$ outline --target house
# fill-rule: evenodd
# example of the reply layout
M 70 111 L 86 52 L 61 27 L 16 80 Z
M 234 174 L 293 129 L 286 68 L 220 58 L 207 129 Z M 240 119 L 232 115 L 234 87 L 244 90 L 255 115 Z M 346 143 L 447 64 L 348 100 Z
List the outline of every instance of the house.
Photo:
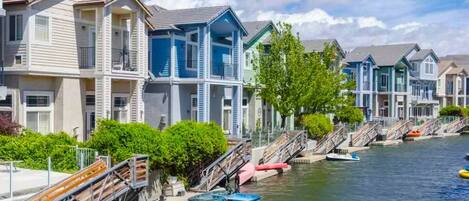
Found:
M 88 140 L 98 119 L 111 118 L 121 122 L 142 122 L 144 117 L 142 91 L 147 71 L 147 29 L 153 27 L 147 20 L 151 13 L 141 0 L 50 0 L 46 1 L 36 0 L 4 0 L 3 4 L 7 17 L 1 21 L 0 31 L 1 37 L 0 43 L 5 72 L 5 84 L 8 88 L 6 100 L 1 103 L 0 108 L 2 114 L 7 115 L 25 127 L 43 133 L 64 131 L 75 136 L 80 140 Z
M 469 55 L 459 54 L 461 55 L 448 55 L 439 59 L 449 61 L 453 61 L 458 67 L 462 67 L 468 74 L 469 72 Z M 465 82 L 465 92 L 466 96 L 469 96 L 469 77 L 466 77 Z M 466 97 L 466 100 L 465 105 L 469 105 L 469 97 Z
M 336 39 L 314 39 L 312 40 L 303 40 L 302 43 L 304 47 L 304 49 L 306 53 L 317 52 L 321 53 L 323 52 L 326 45 L 330 46 L 334 46 L 336 49 L 337 57 L 335 63 L 334 61 L 334 66 L 337 66 L 342 65 L 342 61 L 344 60 L 346 55 L 345 52 L 340 45 Z
M 259 54 L 257 47 L 260 43 L 266 47 L 270 45 L 271 34 L 276 31 L 276 27 L 272 21 L 251 21 L 243 23 L 249 35 L 243 38 L 244 46 L 244 61 L 243 66 L 244 73 L 243 82 L 244 86 L 243 95 L 243 127 L 245 131 L 254 130 L 259 128 L 268 129 L 274 129 L 280 127 L 281 123 L 281 118 L 279 113 L 265 100 L 264 100 L 257 94 L 259 89 L 256 88 L 255 83 L 256 70 L 254 68 L 254 60 Z M 287 128 L 293 129 L 293 117 L 289 117 L 286 121 Z
M 439 101 L 436 95 L 436 88 L 438 76 L 438 63 L 439 59 L 432 49 L 422 49 L 415 53 L 410 59 L 411 67 L 409 72 L 410 78 L 409 80 L 411 95 L 410 118 L 435 118 L 438 116 L 439 106 Z
M 7 90 L 6 86 L 4 86 L 4 75 L 3 70 L 4 72 L 3 65 L 3 54 L 4 53 L 0 52 L 0 101 L 6 100 Z M 3 26 L 2 22 L 4 21 L 5 11 L 3 8 L 3 0 L 0 0 L 0 27 L 4 27 Z M 0 38 L 1 40 L 1 36 L 0 34 Z
M 410 106 L 409 77 L 409 69 L 411 68 L 411 64 L 409 61 L 413 55 L 420 51 L 420 47 L 416 44 L 395 44 L 393 45 L 386 45 L 372 46 L 358 47 L 351 51 L 350 55 L 371 55 L 375 62 L 377 68 L 374 68 L 372 73 L 373 77 L 373 90 L 376 96 L 374 96 L 371 104 L 373 108 L 372 111 L 373 119 L 377 120 L 382 119 L 408 119 L 409 117 Z
M 154 25 L 155 29 L 149 33 L 149 49 L 150 61 L 149 69 L 151 77 L 146 87 L 144 96 L 145 108 L 145 121 L 154 127 L 163 128 L 182 120 L 192 120 L 202 122 L 214 121 L 221 125 L 225 132 L 235 136 L 240 135 L 242 112 L 243 79 L 242 62 L 242 37 L 247 35 L 247 31 L 233 10 L 228 6 L 205 7 L 188 9 L 168 10 L 153 5 L 152 10 L 153 16 L 149 21 Z
M 465 106 L 467 103 L 467 77 L 469 76 L 468 71 L 464 68 L 456 64 L 454 61 L 444 58 L 439 61 L 437 88 L 437 95 L 439 98 L 441 107 L 445 107 L 451 105 Z
M 377 68 L 376 63 L 371 54 L 363 52 L 353 51 L 347 55 L 345 60 L 346 64 L 342 72 L 346 74 L 349 80 L 354 80 L 356 84 L 356 89 L 352 92 L 355 96 L 355 106 L 362 109 L 364 116 L 367 121 L 373 121 L 373 105 L 376 99 L 377 94 L 374 90 L 373 85 L 374 72 Z

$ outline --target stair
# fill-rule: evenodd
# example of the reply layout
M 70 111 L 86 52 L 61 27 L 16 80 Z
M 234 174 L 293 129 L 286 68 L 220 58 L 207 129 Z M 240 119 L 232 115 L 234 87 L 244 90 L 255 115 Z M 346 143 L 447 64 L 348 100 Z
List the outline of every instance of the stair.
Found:
M 283 134 L 267 147 L 264 151 L 263 157 L 261 158 L 260 163 L 264 164 L 281 163 L 285 163 L 294 158 L 303 150 L 307 147 L 307 131 L 290 131 Z
M 233 176 L 237 172 L 246 164 L 251 160 L 251 144 L 250 140 L 241 140 L 237 145 L 233 147 L 226 153 L 220 157 L 204 169 L 200 174 L 200 182 L 194 187 L 190 190 L 201 192 L 205 192 L 211 190 L 222 181 L 228 177 L 229 178 Z
M 413 122 L 409 120 L 399 120 L 401 121 L 396 122 L 393 126 L 386 131 L 386 139 L 389 140 L 397 140 L 397 139 L 401 138 L 411 130 L 413 125 Z
M 343 126 L 339 126 L 336 130 L 331 133 L 330 133 L 325 136 L 320 140 L 318 142 L 316 146 L 313 150 L 313 153 L 318 154 L 326 154 L 332 151 L 333 150 L 343 142 L 347 139 L 347 129 Z
M 440 119 L 432 119 L 425 121 L 422 125 L 417 128 L 422 134 L 422 136 L 425 136 L 432 135 L 441 128 L 441 124 L 439 120 Z
M 47 201 L 52 200 L 56 201 L 75 200 L 112 201 L 113 200 L 118 199 L 125 195 L 133 195 L 148 185 L 148 156 L 140 155 L 124 161 L 109 169 L 108 169 L 103 160 L 99 160 L 85 169 L 60 182 L 53 186 L 40 192 L 27 200 L 42 201 Z
M 444 133 L 455 133 L 459 131 L 465 127 L 468 126 L 469 121 L 467 120 L 469 119 L 461 118 L 460 118 L 444 126 L 440 131 Z
M 352 135 L 351 146 L 358 147 L 362 147 L 367 145 L 376 139 L 381 129 L 381 126 L 377 123 L 369 122 L 371 123 L 367 123 L 364 125 L 357 131 Z

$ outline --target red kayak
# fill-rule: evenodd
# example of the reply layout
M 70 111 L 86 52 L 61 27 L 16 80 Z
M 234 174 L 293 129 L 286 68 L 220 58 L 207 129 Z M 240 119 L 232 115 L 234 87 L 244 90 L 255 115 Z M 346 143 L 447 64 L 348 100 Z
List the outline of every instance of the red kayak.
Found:
M 275 169 L 281 169 L 289 167 L 287 163 L 276 163 L 274 164 L 267 164 L 257 165 L 256 167 L 256 171 L 270 170 Z
M 255 172 L 255 168 L 254 164 L 250 163 L 247 163 L 246 165 L 242 167 L 238 173 L 239 177 L 239 185 L 243 185 L 244 183 L 248 181 L 254 176 Z

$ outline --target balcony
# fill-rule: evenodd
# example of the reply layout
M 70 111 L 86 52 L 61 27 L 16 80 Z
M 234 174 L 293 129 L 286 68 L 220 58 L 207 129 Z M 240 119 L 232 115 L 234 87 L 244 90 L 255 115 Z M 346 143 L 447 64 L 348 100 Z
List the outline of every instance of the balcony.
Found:
M 362 86 L 363 90 L 370 90 L 370 82 L 368 81 L 363 81 L 363 85 Z
M 451 85 L 450 87 L 446 87 L 446 95 L 453 95 L 454 93 L 453 87 Z
M 96 64 L 96 56 L 95 47 L 80 47 L 79 54 L 79 68 L 82 69 L 94 69 Z
M 238 78 L 237 71 L 237 64 L 235 64 L 228 62 L 217 62 L 212 64 L 211 75 L 212 78 L 218 79 L 231 80 L 235 80 Z
M 396 84 L 396 88 L 395 91 L 398 92 L 406 92 L 406 85 L 400 84 Z
M 112 51 L 112 70 L 115 71 L 124 71 L 133 72 L 137 71 L 136 59 L 137 57 L 137 51 L 135 51 L 124 49 L 119 49 L 113 48 Z

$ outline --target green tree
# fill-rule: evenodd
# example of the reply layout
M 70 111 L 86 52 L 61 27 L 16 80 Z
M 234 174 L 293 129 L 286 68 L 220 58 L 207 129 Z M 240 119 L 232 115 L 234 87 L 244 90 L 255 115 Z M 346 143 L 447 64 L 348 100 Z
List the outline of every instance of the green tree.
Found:
M 460 117 L 464 116 L 464 112 L 463 108 L 459 107 L 455 105 L 448 105 L 450 106 L 443 107 L 440 111 L 440 116 L 460 116 Z
M 322 114 L 310 114 L 302 116 L 301 121 L 302 125 L 308 130 L 308 133 L 310 137 L 315 137 L 320 138 L 324 136 L 333 131 L 333 125 L 330 120 L 326 115 Z
M 308 90 L 312 70 L 306 66 L 304 61 L 305 55 L 305 51 L 299 38 L 292 33 L 291 25 L 284 23 L 277 23 L 278 31 L 272 33 L 270 46 L 266 48 L 261 43 L 258 48 L 259 55 L 255 57 L 254 67 L 257 71 L 256 82 L 260 90 L 259 95 L 273 106 L 279 112 L 282 119 L 281 127 L 285 127 L 285 119 L 293 114 L 303 106 L 302 102 L 303 96 Z
M 359 123 L 363 122 L 364 118 L 364 116 L 362 110 L 358 108 L 351 106 L 346 106 L 336 111 L 335 116 L 336 120 L 340 122 L 347 123 Z

